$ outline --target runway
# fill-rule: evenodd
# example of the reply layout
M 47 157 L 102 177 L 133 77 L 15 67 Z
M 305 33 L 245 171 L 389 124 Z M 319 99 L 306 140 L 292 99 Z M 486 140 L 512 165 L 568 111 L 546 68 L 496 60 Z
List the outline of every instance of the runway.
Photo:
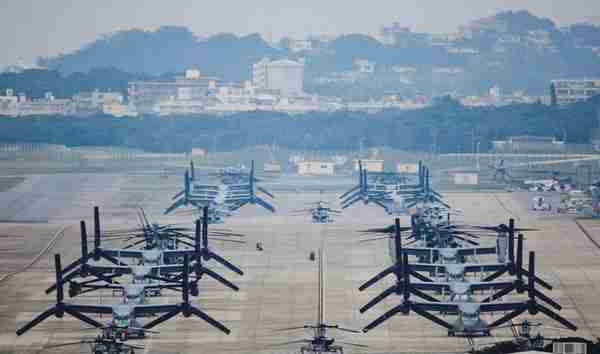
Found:
M 390 279 L 365 292 L 359 292 L 357 286 L 390 263 L 387 241 L 358 244 L 360 236 L 357 230 L 390 224 L 394 221 L 376 206 L 354 205 L 329 225 L 311 225 L 308 216 L 292 216 L 290 212 L 320 199 L 335 201 L 338 192 L 303 192 L 300 188 L 298 192 L 280 191 L 273 202 L 278 210 L 274 215 L 251 205 L 221 226 L 246 234 L 247 245 L 214 244 L 221 254 L 242 267 L 246 274 L 241 277 L 215 265 L 217 271 L 240 286 L 240 293 L 234 293 L 211 280 L 202 280 L 200 296 L 192 301 L 209 314 L 225 323 L 233 332 L 228 336 L 220 333 L 199 319 L 181 317 L 156 327 L 160 333 L 144 341 L 146 353 L 297 353 L 296 347 L 276 347 L 277 343 L 309 337 L 309 332 L 275 332 L 282 328 L 315 322 L 317 292 L 316 263 L 308 259 L 309 253 L 323 246 L 325 252 L 325 320 L 358 330 L 400 301 L 398 297 L 391 297 L 362 316 L 357 309 L 392 283 Z M 95 336 L 95 331 L 81 331 L 86 325 L 68 317 L 48 320 L 21 337 L 14 335 L 15 329 L 52 304 L 53 298 L 42 291 L 53 282 L 51 255 L 60 251 L 65 263 L 79 256 L 78 220 L 84 219 L 92 223 L 92 205 L 100 205 L 104 228 L 136 226 L 135 208 L 141 207 L 162 223 L 180 222 L 192 224 L 189 216 L 161 216 L 161 211 L 179 189 L 180 176 L 66 174 L 29 176 L 26 181 L 11 190 L 0 193 L 0 218 L 17 222 L 0 224 L 0 234 L 12 236 L 0 238 L 0 249 L 13 249 L 0 254 L 0 273 L 12 271 L 27 263 L 44 247 L 53 233 L 65 226 L 70 226 L 53 249 L 28 270 L 0 283 L 0 353 L 80 353 L 86 348 L 78 346 L 39 350 L 48 344 L 57 344 Z M 517 227 L 535 227 L 542 231 L 527 233 L 526 250 L 535 250 L 537 254 L 537 271 L 556 288 L 549 294 L 563 306 L 562 315 L 581 327 L 577 335 L 588 337 L 600 336 L 600 251 L 585 235 L 570 217 L 534 213 L 528 211 L 530 193 L 449 193 L 444 194 L 452 206 L 464 212 L 454 218 L 459 222 L 482 225 L 504 223 L 511 216 L 517 218 Z M 365 335 L 341 334 L 335 338 L 370 346 L 365 352 L 346 347 L 345 352 L 395 353 L 422 352 L 461 352 L 467 349 L 465 339 L 447 337 L 444 329 L 413 314 L 407 317 L 398 316 Z M 497 337 L 480 340 L 486 342 L 512 337 L 508 328 L 493 332 Z M 600 239 L 600 227 L 591 220 L 582 225 Z M 545 329 L 545 336 L 572 335 L 569 331 Z M 98 303 L 98 296 L 85 295 L 75 301 L 85 303 Z M 179 296 L 175 293 L 157 300 L 161 302 L 179 302 Z M 104 292 L 100 298 L 103 303 L 113 303 L 117 300 Z M 254 244 L 260 240 L 265 251 L 256 251 Z M 535 319 L 550 324 L 550 320 L 538 315 Z M 17 223 L 26 220 L 35 220 L 42 223 Z M 402 224 L 408 224 L 408 217 L 403 217 Z

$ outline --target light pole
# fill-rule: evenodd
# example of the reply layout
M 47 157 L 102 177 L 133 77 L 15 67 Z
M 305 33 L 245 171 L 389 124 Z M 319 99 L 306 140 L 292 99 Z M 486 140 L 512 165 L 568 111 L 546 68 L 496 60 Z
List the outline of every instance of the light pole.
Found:
M 477 141 L 476 146 L 476 168 L 478 172 L 480 169 L 480 162 L 479 158 L 480 148 L 480 141 Z

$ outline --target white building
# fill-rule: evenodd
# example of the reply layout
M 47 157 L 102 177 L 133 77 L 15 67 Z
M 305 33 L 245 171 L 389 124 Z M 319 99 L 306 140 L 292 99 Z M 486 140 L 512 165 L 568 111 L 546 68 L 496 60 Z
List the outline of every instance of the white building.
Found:
M 404 74 L 416 74 L 418 70 L 417 71 L 417 67 L 413 66 L 404 66 L 394 65 L 391 67 L 391 71 L 395 73 Z
M 445 49 L 447 50 L 446 51 L 451 54 L 470 55 L 474 55 L 479 54 L 479 50 L 475 49 L 476 48 L 460 47 L 449 47 Z
M 354 62 L 354 67 L 356 72 L 368 74 L 373 73 L 375 72 L 375 68 L 376 64 L 375 62 L 364 59 L 355 59 Z
M 457 185 L 477 185 L 479 182 L 479 177 L 477 173 L 455 173 L 454 176 L 454 184 Z
M 195 69 L 187 69 L 185 72 L 185 79 L 188 80 L 199 80 L 201 76 L 201 74 L 199 70 Z
M 303 93 L 304 67 L 303 63 L 290 60 L 281 60 L 271 61 L 267 58 L 265 58 L 252 66 L 252 79 L 253 85 L 256 89 L 277 90 L 281 96 L 301 96 Z
M 109 103 L 103 104 L 102 109 L 103 114 L 111 115 L 117 117 L 138 117 L 138 112 L 133 104 L 124 104 L 121 102 L 111 102 Z
M 418 172 L 418 166 L 420 165 L 413 163 L 398 163 L 396 166 L 396 172 L 400 173 L 413 174 L 417 174 Z
M 18 107 L 18 116 L 45 115 L 66 115 L 73 112 L 73 101 L 70 99 L 56 99 L 51 92 L 46 92 L 44 99 L 29 100 L 23 95 L 19 96 Z
M 489 89 L 489 96 L 494 99 L 500 99 L 502 94 L 501 92 L 501 88 L 497 85 L 495 85 Z
M 460 67 L 433 67 L 432 72 L 435 74 L 442 74 L 453 75 L 462 74 L 464 73 L 464 69 Z
M 600 94 L 600 79 L 584 79 L 580 80 L 553 80 L 551 83 L 550 94 L 552 98 L 552 104 L 557 105 L 564 105 L 587 100 L 591 97 Z
M 18 116 L 18 97 L 14 95 L 14 91 L 11 89 L 6 89 L 6 95 L 0 97 L 0 115 L 9 116 Z
M 81 92 L 74 96 L 73 97 L 73 103 L 75 112 L 79 114 L 92 114 L 98 112 L 104 112 L 104 105 L 114 105 L 123 104 L 124 100 L 124 95 L 119 92 L 102 92 L 98 90 L 94 90 L 93 92 Z
M 334 175 L 335 162 L 315 161 L 301 161 L 297 163 L 297 170 L 298 174 L 303 175 Z
M 510 136 L 507 140 L 501 141 L 492 141 L 493 147 L 495 152 L 521 153 L 528 152 L 532 153 L 535 152 L 551 153 L 552 152 L 557 153 L 565 150 L 566 146 L 564 141 L 560 141 L 553 137 L 537 136 Z
M 383 172 L 384 170 L 384 160 L 370 159 L 361 159 L 360 162 L 362 166 L 362 168 L 367 170 L 369 172 Z M 353 162 L 355 171 L 358 171 L 359 167 L 359 160 L 357 159 L 356 158 Z
M 312 41 L 306 39 L 302 40 L 290 39 L 289 44 L 289 50 L 296 53 L 296 52 L 307 51 L 312 50 Z
M 153 112 L 162 116 L 178 115 L 197 114 L 203 113 L 206 105 L 205 101 L 201 100 L 183 100 L 175 99 L 174 97 L 164 100 L 159 101 L 153 108 Z

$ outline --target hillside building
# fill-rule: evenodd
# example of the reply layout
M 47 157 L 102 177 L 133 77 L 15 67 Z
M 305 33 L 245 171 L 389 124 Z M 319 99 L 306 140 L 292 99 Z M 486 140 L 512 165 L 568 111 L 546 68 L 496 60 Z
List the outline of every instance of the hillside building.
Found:
M 109 105 L 123 104 L 124 100 L 124 96 L 122 93 L 114 91 L 103 92 L 95 89 L 93 92 L 81 92 L 74 96 L 73 97 L 73 103 L 75 112 L 79 115 L 92 114 L 104 111 L 104 106 Z
M 56 99 L 51 92 L 47 92 L 44 98 L 42 99 L 29 100 L 26 96 L 22 95 L 19 96 L 18 105 L 18 116 L 47 115 L 66 115 L 73 112 L 73 101 L 70 99 Z
M 13 89 L 7 89 L 5 95 L 0 97 L 0 115 L 7 116 L 18 116 L 18 97 L 14 93 Z
M 407 37 L 411 32 L 410 28 L 402 26 L 398 22 L 394 22 L 389 26 L 384 26 L 380 29 L 379 34 L 379 40 L 385 45 L 389 46 L 393 46 L 397 45 L 401 42 L 403 38 Z
M 309 51 L 313 49 L 312 43 L 314 42 L 308 39 L 290 39 L 288 46 L 289 50 L 295 53 L 303 51 Z
M 263 58 L 262 60 L 252 65 L 252 85 L 258 90 L 270 90 L 277 91 L 280 95 L 285 97 L 294 96 L 301 96 L 303 93 L 304 67 L 303 63 L 290 60 L 280 60 L 272 61 L 267 58 Z
M 177 76 L 174 81 L 139 81 L 129 82 L 128 87 L 129 100 L 135 105 L 140 113 L 151 113 L 158 102 L 169 100 L 187 101 L 192 100 L 200 101 L 210 94 L 215 92 L 219 83 L 219 79 L 214 77 L 203 77 L 198 70 L 192 69 L 186 71 L 185 76 Z
M 359 73 L 367 74 L 371 74 L 375 72 L 376 63 L 374 61 L 370 61 L 365 59 L 355 59 L 354 62 L 354 70 Z
M 600 79 L 583 79 L 581 80 L 554 80 L 551 82 L 550 89 L 551 103 L 554 105 L 564 105 L 584 101 L 596 95 L 600 95 Z

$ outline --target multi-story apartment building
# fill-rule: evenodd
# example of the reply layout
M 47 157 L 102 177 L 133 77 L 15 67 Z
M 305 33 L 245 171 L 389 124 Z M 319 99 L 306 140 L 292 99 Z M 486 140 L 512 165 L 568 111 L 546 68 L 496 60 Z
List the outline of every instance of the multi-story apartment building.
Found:
M 303 94 L 304 68 L 304 63 L 288 60 L 280 60 L 272 61 L 267 58 L 265 58 L 260 61 L 252 65 L 252 85 L 258 90 L 269 90 L 276 91 L 282 96 L 299 96 Z

